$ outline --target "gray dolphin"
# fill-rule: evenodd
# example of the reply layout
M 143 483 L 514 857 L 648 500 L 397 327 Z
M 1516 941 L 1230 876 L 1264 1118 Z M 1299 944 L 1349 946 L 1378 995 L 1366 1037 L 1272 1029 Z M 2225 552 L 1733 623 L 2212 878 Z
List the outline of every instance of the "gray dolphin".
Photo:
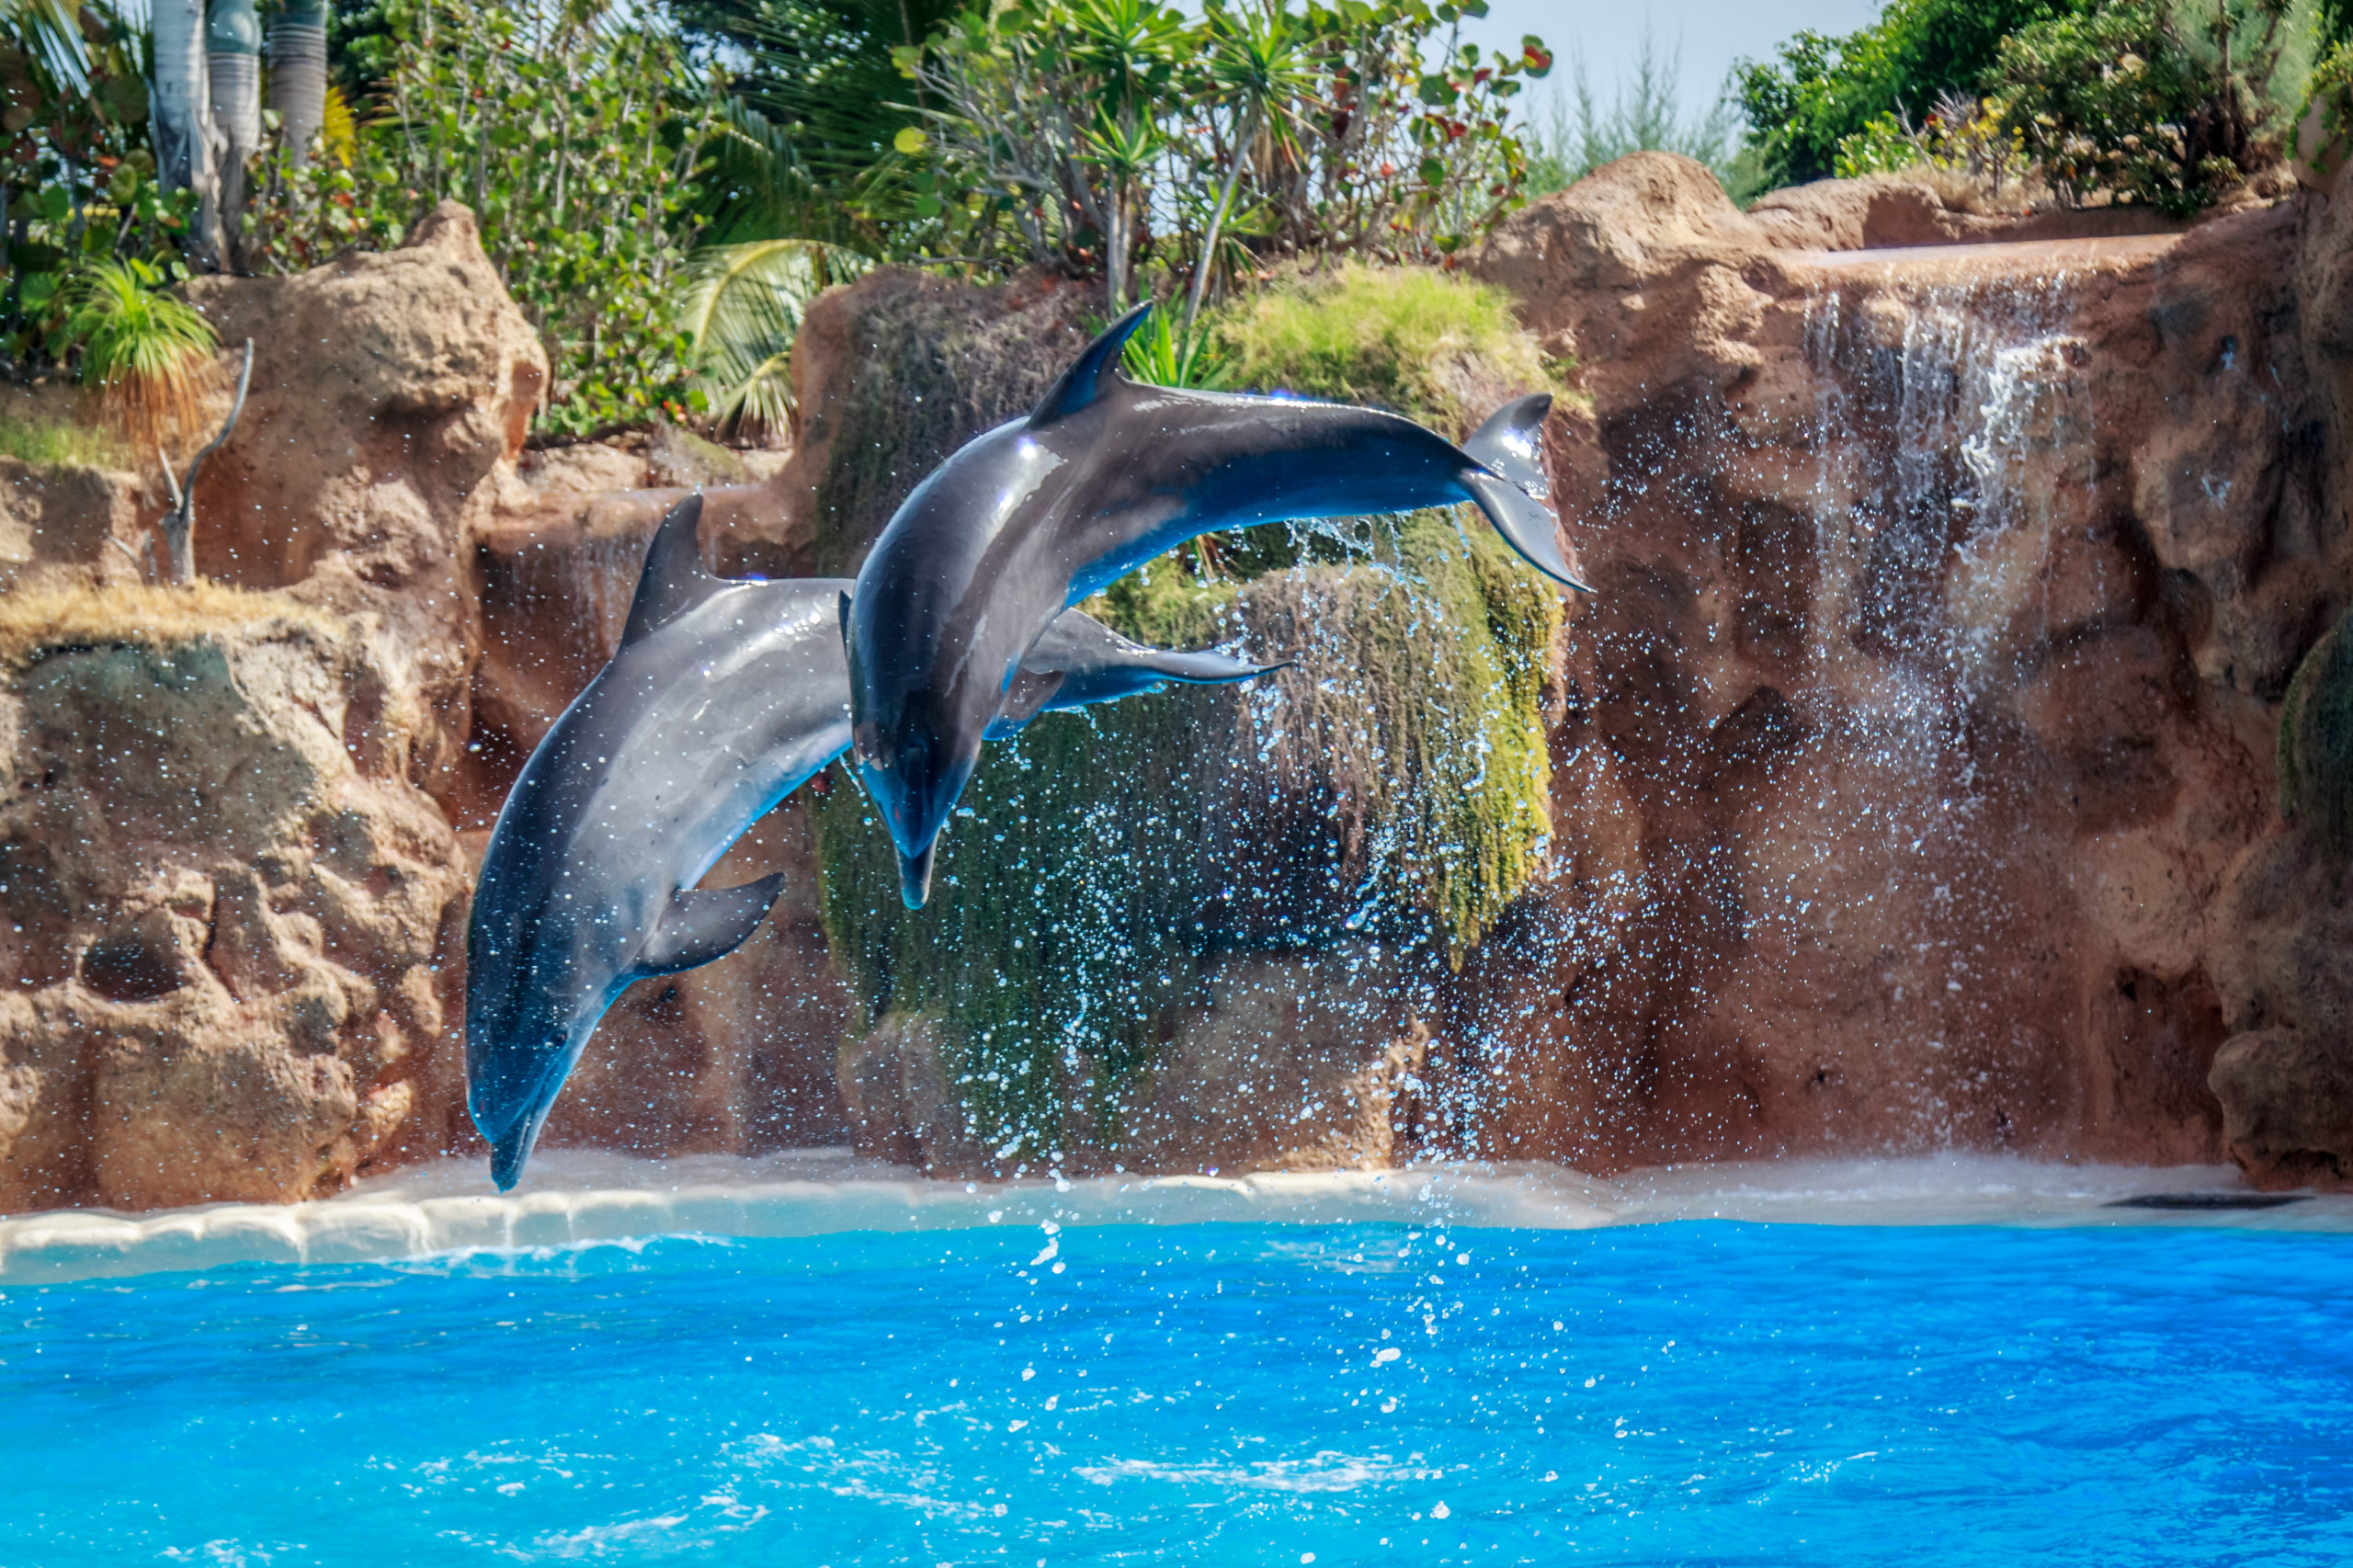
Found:
M 752 934 L 782 889 L 779 874 L 728 890 L 694 885 L 756 821 L 849 744 L 848 679 L 837 616 L 847 580 L 729 581 L 704 569 L 697 540 L 702 498 L 696 494 L 670 510 L 653 539 L 619 650 L 534 749 L 496 819 L 482 865 L 468 932 L 466 1049 L 471 1117 L 493 1147 L 492 1176 L 502 1190 L 514 1185 L 560 1088 L 607 1008 L 636 979 L 686 970 L 725 956 Z M 1023 671 L 1026 709 L 1008 709 L 1000 734 L 1013 733 L 1041 711 L 1131 695 L 1166 681 L 1213 682 L 1246 678 L 1267 668 L 1212 653 L 1176 653 L 1139 646 L 1074 611 L 1054 625 Z
M 1551 398 L 1526 396 L 1499 409 L 1462 448 L 1396 415 L 1336 403 L 1142 386 L 1117 372 L 1121 347 L 1152 307 L 1133 309 L 1081 354 L 1031 414 L 973 438 L 925 479 L 900 507 L 865 560 L 842 614 L 850 670 L 855 759 L 900 854 L 904 901 L 918 908 L 926 897 L 937 835 L 971 774 L 984 739 L 1018 696 L 1026 656 L 1060 613 L 1145 562 L 1201 533 L 1274 521 L 1383 513 L 1471 501 L 1524 560 L 1567 586 L 1584 587 L 1559 545 L 1535 438 Z

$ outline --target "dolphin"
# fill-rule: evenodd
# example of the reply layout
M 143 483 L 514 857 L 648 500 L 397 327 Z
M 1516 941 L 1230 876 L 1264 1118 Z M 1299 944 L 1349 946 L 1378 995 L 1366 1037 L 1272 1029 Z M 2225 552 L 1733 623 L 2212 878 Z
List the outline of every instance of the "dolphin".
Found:
M 466 1051 L 470 1115 L 493 1148 L 492 1176 L 502 1190 L 516 1182 L 557 1094 L 605 1011 L 632 981 L 710 963 L 749 937 L 782 890 L 780 874 L 724 890 L 696 886 L 736 838 L 849 745 L 848 679 L 837 614 L 847 580 L 727 581 L 703 568 L 697 541 L 702 498 L 697 494 L 674 506 L 653 537 L 619 650 L 535 747 L 498 814 L 483 857 L 467 934 Z M 1176 653 L 1135 644 L 1074 610 L 1051 626 L 1022 669 L 1023 703 L 1006 709 L 997 734 L 1011 734 L 1040 712 L 1131 695 L 1167 681 L 1218 682 L 1246 678 L 1268 669 L 1215 653 Z
M 1019 697 L 1026 659 L 1059 614 L 1146 562 L 1204 532 L 1276 521 L 1392 512 L 1470 501 L 1531 566 L 1569 587 L 1585 587 L 1559 544 L 1535 437 L 1552 401 L 1540 393 L 1506 403 L 1461 447 L 1398 415 L 1331 403 L 1162 388 L 1133 382 L 1117 371 L 1121 347 L 1153 306 L 1131 310 L 1065 369 L 1034 411 L 972 439 L 926 478 L 900 506 L 868 555 L 841 611 L 850 671 L 854 758 L 899 852 L 904 901 L 913 909 L 926 902 L 938 834 L 972 772 L 983 742 Z

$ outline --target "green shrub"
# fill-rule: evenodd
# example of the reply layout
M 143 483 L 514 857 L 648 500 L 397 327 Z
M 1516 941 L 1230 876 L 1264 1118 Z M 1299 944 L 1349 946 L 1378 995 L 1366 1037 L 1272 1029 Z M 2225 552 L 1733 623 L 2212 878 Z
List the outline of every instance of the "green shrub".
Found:
M 2089 7 L 2093 0 L 1892 0 L 1873 25 L 1842 37 L 1806 30 L 1781 46 L 1775 62 L 1743 62 L 1735 74 L 1751 145 L 1760 154 L 1771 184 L 1781 185 L 1828 177 L 1837 172 L 1841 145 L 1881 119 L 1918 125 L 1947 94 L 1976 95 L 1987 86 L 2004 40 L 2026 27 Z
M 685 414 L 697 355 L 673 301 L 696 229 L 700 177 L 719 129 L 720 97 L 692 71 L 668 15 L 658 3 L 517 8 L 457 0 L 384 0 L 373 12 L 361 63 L 378 82 L 379 100 L 351 149 L 285 174 L 244 221 L 258 263 L 281 271 L 314 264 L 345 244 L 386 249 L 440 199 L 456 198 L 475 210 L 485 251 L 546 347 L 552 370 L 542 426 L 565 433 L 642 421 L 657 410 Z
M 2025 28 L 2001 44 L 1993 111 L 2054 188 L 2075 204 L 2098 194 L 2181 216 L 2200 210 L 2281 156 L 2281 136 L 2308 70 L 2309 14 L 2288 0 L 2123 0 L 2082 15 L 2063 16 Z
M 1520 202 L 1527 156 L 1506 119 L 1509 100 L 1552 62 L 1540 40 L 1525 36 L 1517 50 L 1487 51 L 1460 36 L 1462 17 L 1485 15 L 1484 0 L 1433 5 L 1424 0 L 1313 0 L 1295 13 L 1279 0 L 1205 6 L 1199 17 L 1158 0 L 1029 0 L 962 11 L 919 48 L 896 51 L 925 122 L 896 142 L 933 177 L 921 195 L 959 250 L 992 260 L 1105 277 L 1113 310 L 1140 296 L 1149 265 L 1190 281 L 1188 301 L 1211 272 L 1231 272 L 1261 256 L 1352 250 L 1427 261 L 1456 253 Z
M 1236 386 L 1372 404 L 1408 414 L 1459 439 L 1490 411 L 1461 403 L 1466 370 L 1478 366 L 1489 376 L 1536 388 L 1556 384 L 1505 291 L 1427 267 L 1375 267 L 1352 260 L 1314 273 L 1295 273 L 1236 303 L 1216 319 L 1215 335 L 1228 359 L 1227 378 Z

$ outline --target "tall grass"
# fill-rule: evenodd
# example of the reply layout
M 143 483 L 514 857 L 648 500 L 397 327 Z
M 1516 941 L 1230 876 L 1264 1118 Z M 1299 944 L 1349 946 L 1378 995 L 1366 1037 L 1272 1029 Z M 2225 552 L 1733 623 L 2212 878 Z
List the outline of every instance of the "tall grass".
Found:
M 116 470 L 136 469 L 138 460 L 132 450 L 109 430 L 74 421 L 45 419 L 37 415 L 22 417 L 0 412 L 0 455 L 38 466 L 61 466 Z
M 179 443 L 200 425 L 218 338 L 208 322 L 186 302 L 163 291 L 153 269 L 136 260 L 104 260 L 77 274 L 68 286 L 67 334 L 81 352 L 80 378 L 85 388 L 96 393 L 108 425 L 121 439 L 141 452 Z

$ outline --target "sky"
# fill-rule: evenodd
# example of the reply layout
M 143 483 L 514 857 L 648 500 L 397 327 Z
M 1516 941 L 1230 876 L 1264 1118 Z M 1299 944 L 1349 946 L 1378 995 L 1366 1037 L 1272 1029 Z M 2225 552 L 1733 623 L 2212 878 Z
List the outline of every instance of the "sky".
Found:
M 1737 58 L 1769 59 L 1781 40 L 1802 29 L 1845 34 L 1870 22 L 1880 11 L 1879 0 L 1618 0 L 1613 4 L 1577 4 L 1558 0 L 1492 0 L 1489 17 L 1467 25 L 1466 35 L 1483 45 L 1516 45 L 1523 34 L 1533 33 L 1543 39 L 1559 58 L 1553 81 L 1565 83 L 1573 61 L 1582 56 L 1594 88 L 1606 104 L 1617 81 L 1639 57 L 1644 28 L 1652 29 L 1663 56 L 1681 43 L 1681 100 L 1687 118 L 1712 102 Z

